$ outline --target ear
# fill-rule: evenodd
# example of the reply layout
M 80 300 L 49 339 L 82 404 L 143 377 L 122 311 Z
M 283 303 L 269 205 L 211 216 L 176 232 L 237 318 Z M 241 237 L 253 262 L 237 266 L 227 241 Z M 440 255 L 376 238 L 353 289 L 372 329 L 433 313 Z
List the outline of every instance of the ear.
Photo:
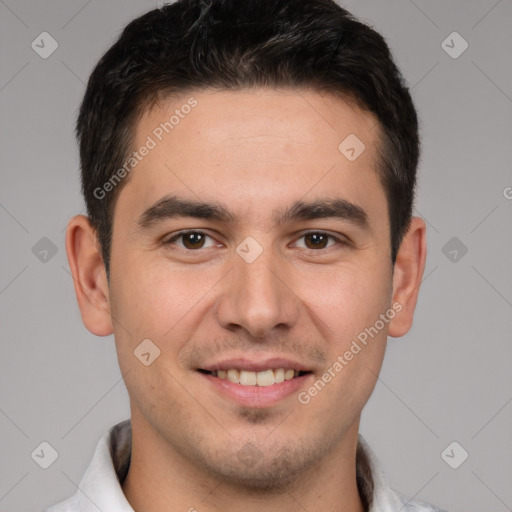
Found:
M 82 215 L 77 215 L 69 221 L 66 234 L 66 248 L 67 256 L 73 278 L 75 291 L 83 323 L 90 332 L 99 336 L 105 336 L 113 333 L 110 310 L 108 282 L 96 232 L 90 223 L 88 218 Z
M 409 228 L 400 245 L 394 267 L 393 280 L 393 304 L 397 305 L 397 314 L 390 322 L 388 334 L 393 337 L 401 337 L 411 329 L 415 309 L 426 260 L 426 224 L 421 218 L 413 217 Z

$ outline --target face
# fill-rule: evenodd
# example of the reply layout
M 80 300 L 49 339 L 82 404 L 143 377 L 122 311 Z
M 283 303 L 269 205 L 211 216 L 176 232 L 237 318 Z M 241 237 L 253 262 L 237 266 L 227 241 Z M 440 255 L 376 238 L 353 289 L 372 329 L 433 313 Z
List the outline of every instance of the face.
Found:
M 339 99 L 310 91 L 277 91 L 261 89 L 241 92 L 195 92 L 161 103 L 143 116 L 137 126 L 134 148 L 153 146 L 140 159 L 118 197 L 114 215 L 108 299 L 119 362 L 130 397 L 133 421 L 174 457 L 202 470 L 250 487 L 265 488 L 282 485 L 326 458 L 347 449 L 342 440 L 356 437 L 361 411 L 376 384 L 393 315 L 393 270 L 390 258 L 389 220 L 385 192 L 376 171 L 378 131 L 374 117 Z M 161 128 L 178 111 L 171 128 Z

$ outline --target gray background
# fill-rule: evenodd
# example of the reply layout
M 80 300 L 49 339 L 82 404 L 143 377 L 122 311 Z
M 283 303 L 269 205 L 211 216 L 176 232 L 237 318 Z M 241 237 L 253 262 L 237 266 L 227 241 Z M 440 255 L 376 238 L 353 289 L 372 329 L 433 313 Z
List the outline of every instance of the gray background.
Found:
M 512 172 L 512 1 L 351 0 L 342 4 L 385 35 L 410 86 L 422 121 L 423 150 L 416 212 L 428 222 L 429 256 L 414 327 L 405 338 L 390 341 L 382 374 L 363 415 L 361 431 L 377 454 L 392 486 L 408 496 L 436 503 L 455 512 L 512 510 L 512 344 L 512 275 L 511 268 Z M 129 20 L 156 6 L 154 1 L 42 0 L 0 0 L 1 66 L 0 70 L 1 142 L 0 222 L 1 226 L 0 307 L 2 341 L 0 349 L 0 511 L 40 510 L 73 494 L 101 436 L 108 427 L 129 416 L 128 397 L 118 368 L 113 337 L 98 338 L 87 332 L 81 322 L 64 249 L 65 228 L 68 218 L 84 209 L 79 190 L 78 160 L 73 131 L 77 110 L 90 70 Z M 57 450 L 59 457 L 47 470 L 37 466 L 30 454 L 44 440 Z M 49 32 L 60 46 L 45 60 L 30 47 L 43 30 Z M 453 440 L 470 454 L 458 469 L 452 469 L 440 455 Z M 470 46 L 458 59 L 448 55 L 462 49 L 462 39 L 446 37 L 456 30 Z M 462 448 L 447 451 L 452 465 L 460 461 Z

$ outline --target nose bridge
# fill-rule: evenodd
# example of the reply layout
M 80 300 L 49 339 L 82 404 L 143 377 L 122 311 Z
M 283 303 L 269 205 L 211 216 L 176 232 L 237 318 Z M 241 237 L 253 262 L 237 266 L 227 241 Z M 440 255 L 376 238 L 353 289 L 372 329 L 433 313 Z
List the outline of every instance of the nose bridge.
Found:
M 286 278 L 284 274 L 286 265 L 273 251 L 272 247 L 260 245 L 254 238 L 248 237 L 237 248 L 237 253 L 233 255 L 234 268 L 227 278 L 217 312 L 219 322 L 226 328 L 231 328 L 238 326 L 245 329 L 254 337 L 262 337 L 267 335 L 273 328 L 286 326 L 290 327 L 297 321 L 298 313 L 297 299 L 289 287 L 283 282 Z

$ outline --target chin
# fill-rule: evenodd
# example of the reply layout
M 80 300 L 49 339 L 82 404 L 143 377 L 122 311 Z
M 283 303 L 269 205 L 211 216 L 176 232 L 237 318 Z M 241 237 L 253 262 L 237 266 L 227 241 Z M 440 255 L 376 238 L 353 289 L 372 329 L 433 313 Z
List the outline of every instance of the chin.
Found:
M 328 449 L 326 446 L 317 446 L 309 448 L 303 446 L 285 447 L 277 448 L 272 446 L 265 451 L 269 452 L 264 454 L 254 445 L 247 443 L 238 453 L 232 454 L 227 459 L 225 451 L 221 456 L 211 458 L 203 464 L 209 472 L 222 479 L 225 484 L 242 489 L 247 493 L 255 494 L 268 493 L 285 493 L 302 475 L 310 474 L 311 469 L 318 463 Z

